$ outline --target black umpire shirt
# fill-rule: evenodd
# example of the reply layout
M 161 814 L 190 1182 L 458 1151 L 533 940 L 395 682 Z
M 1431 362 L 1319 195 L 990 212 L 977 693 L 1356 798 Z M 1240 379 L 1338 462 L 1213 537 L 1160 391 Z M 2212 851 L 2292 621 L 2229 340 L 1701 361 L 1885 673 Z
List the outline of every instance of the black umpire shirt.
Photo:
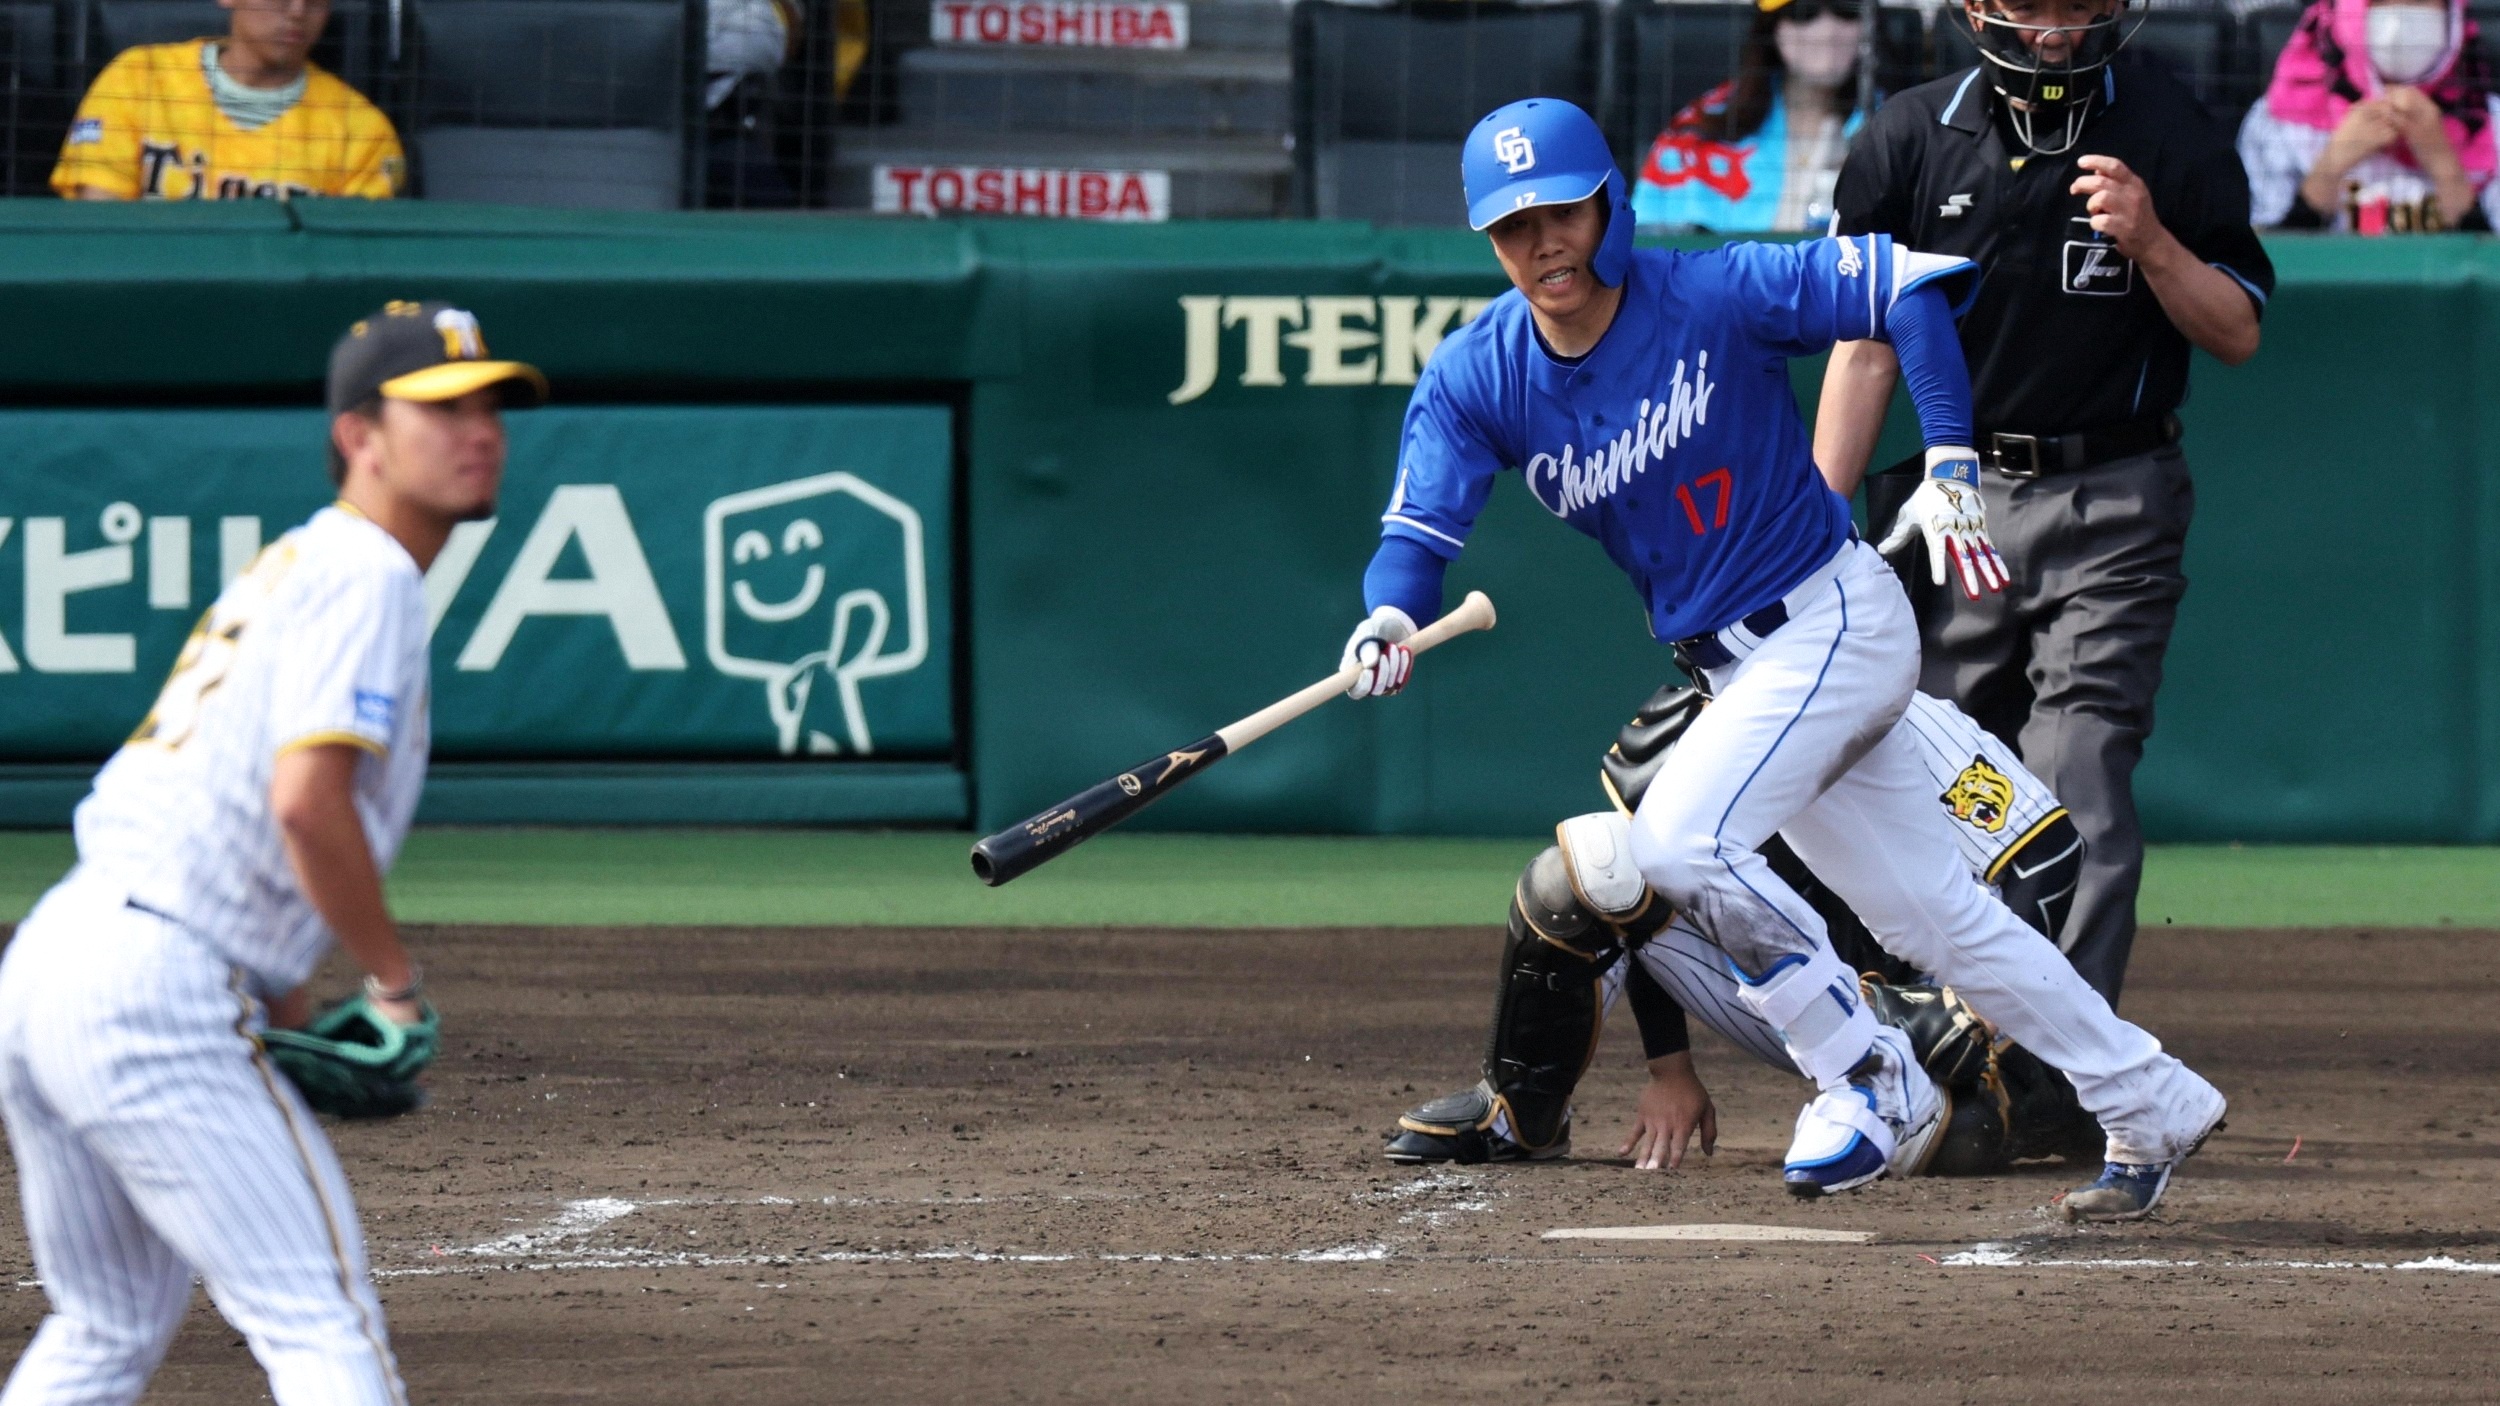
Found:
M 2146 182 L 2156 217 L 2189 251 L 2239 282 L 2261 314 L 2275 284 L 2272 265 L 2250 225 L 2248 184 L 2229 133 L 2168 72 L 2123 53 L 2103 74 L 2103 102 L 2073 150 L 2058 156 L 2031 155 L 2000 118 L 2000 99 L 1977 67 L 1908 89 L 1883 104 L 1854 144 L 1837 179 L 1835 234 L 1884 232 L 1911 249 L 1972 258 L 1983 272 L 1974 303 L 1960 327 L 1972 375 L 1976 430 L 2052 435 L 2096 429 L 2176 410 L 2186 395 L 2190 348 L 2132 262 L 2090 226 L 2085 197 L 2070 194 L 2083 155 L 2115 155 Z

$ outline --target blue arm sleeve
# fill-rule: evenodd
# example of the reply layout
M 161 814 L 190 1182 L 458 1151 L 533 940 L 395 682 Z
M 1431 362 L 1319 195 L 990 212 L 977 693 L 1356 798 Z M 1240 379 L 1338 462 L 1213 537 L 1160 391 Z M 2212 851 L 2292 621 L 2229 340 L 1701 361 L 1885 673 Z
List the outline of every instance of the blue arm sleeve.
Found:
M 1439 617 L 1448 562 L 1409 537 L 1385 535 L 1363 578 L 1363 594 L 1366 613 L 1387 604 L 1403 610 L 1419 627 Z
M 1926 447 L 1973 445 L 1972 402 L 1969 375 L 1945 292 L 1934 283 L 1923 283 L 1900 295 L 1887 313 L 1885 331 L 1898 356 L 1904 381 L 1918 414 Z

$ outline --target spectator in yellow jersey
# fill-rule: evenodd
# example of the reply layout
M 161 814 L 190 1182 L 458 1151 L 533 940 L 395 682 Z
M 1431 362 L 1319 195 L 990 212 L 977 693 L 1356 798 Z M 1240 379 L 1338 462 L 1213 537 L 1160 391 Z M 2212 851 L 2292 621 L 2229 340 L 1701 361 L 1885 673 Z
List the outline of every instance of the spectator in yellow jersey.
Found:
M 111 200 L 281 198 L 308 194 L 392 198 L 404 185 L 404 155 L 392 124 L 372 103 L 336 77 L 309 62 L 308 54 L 329 18 L 329 0 L 218 0 L 232 15 L 227 36 L 136 47 L 120 53 L 99 74 L 78 108 L 50 182 L 62 197 Z

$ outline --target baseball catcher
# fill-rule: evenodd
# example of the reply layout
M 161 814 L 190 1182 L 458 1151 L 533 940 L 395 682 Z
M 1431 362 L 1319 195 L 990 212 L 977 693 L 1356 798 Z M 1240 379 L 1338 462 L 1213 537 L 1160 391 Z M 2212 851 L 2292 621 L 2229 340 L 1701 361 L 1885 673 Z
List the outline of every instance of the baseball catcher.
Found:
M 1742 1000 L 1724 954 L 1644 883 L 1630 862 L 1626 822 L 1706 699 L 1695 690 L 1670 685 L 1646 702 L 1603 758 L 1602 782 L 1617 809 L 1571 818 L 1557 827 L 1557 842 L 1531 861 L 1514 890 L 1482 1080 L 1403 1115 L 1385 1150 L 1389 1160 L 1406 1163 L 1533 1160 L 1569 1151 L 1572 1093 L 1593 1057 L 1605 1014 L 1619 991 L 1629 999 L 1652 1073 L 1626 1153 L 1644 1168 L 1678 1165 L 1688 1141 L 1715 1144 L 1715 1110 L 1690 1064 L 1687 1012 L 1769 1065 L 1794 1072 L 1779 1036 Z M 1973 1175 L 2000 1172 L 2019 1159 L 2098 1155 L 2104 1137 L 2063 1076 L 2002 1036 L 1950 988 L 1939 988 L 1880 947 L 1863 924 L 1776 836 L 1761 851 L 1771 865 L 1826 920 L 1837 955 L 1862 975 L 1860 992 L 1877 1019 L 1903 1033 L 1945 1101 L 1942 1132 L 1910 1175 Z M 2056 942 L 2083 848 L 2063 808 L 2006 748 L 1946 701 L 1915 694 L 1903 724 L 1915 732 L 1972 871 L 2022 917 Z

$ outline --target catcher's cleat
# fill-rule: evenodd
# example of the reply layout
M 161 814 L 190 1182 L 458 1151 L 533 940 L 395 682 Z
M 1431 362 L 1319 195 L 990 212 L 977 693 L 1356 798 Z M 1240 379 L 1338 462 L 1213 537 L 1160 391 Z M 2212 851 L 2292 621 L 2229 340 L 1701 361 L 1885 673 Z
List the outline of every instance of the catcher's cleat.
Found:
M 1511 1136 L 1506 1107 L 1487 1084 L 1481 1083 L 1429 1102 L 1402 1116 L 1383 1153 L 1390 1161 L 1403 1164 L 1457 1163 L 1462 1165 L 1548 1159 L 1566 1154 L 1569 1147 L 1569 1126 L 1567 1113 L 1553 1142 L 1538 1148 L 1528 1147 Z
M 1795 1196 L 1830 1195 L 1867 1184 L 1885 1175 L 1915 1175 L 1924 1170 L 1946 1121 L 1944 1100 L 1931 1079 L 1917 1065 L 1908 1040 L 1899 1031 L 1886 1026 L 1876 1032 L 1874 1049 L 1843 1084 L 1822 1091 L 1800 1114 L 1784 1172 L 1784 1182 Z
M 2213 1119 L 2177 1158 L 2163 1163 L 2141 1164 L 2107 1161 L 2096 1181 L 2070 1192 L 2058 1205 L 2068 1223 L 2123 1222 L 2144 1219 L 2159 1205 L 2178 1166 L 2201 1149 L 2205 1142 L 2224 1126 L 2223 1112 L 2218 1109 Z

